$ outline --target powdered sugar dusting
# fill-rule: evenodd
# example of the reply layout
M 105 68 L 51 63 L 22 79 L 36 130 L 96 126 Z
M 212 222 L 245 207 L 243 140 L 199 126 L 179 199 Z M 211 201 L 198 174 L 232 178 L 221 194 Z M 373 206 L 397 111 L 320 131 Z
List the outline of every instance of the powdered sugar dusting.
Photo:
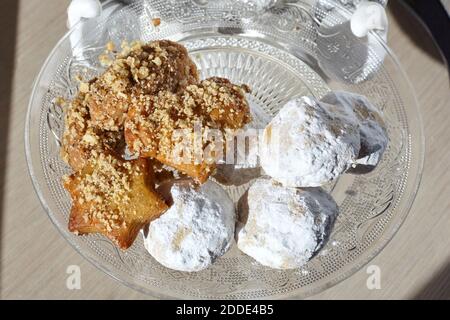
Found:
M 348 110 L 356 115 L 359 121 L 361 141 L 361 149 L 355 164 L 367 166 L 376 166 L 380 161 L 388 143 L 388 136 L 383 118 L 382 112 L 369 101 L 365 96 L 343 91 L 334 91 L 323 97 L 322 101 L 336 106 L 344 110 Z
M 337 205 L 331 197 L 320 188 L 310 188 L 304 189 L 284 187 L 267 178 L 259 178 L 249 189 L 245 201 L 241 202 L 239 210 L 240 214 L 236 237 L 239 249 L 262 264 L 273 268 L 284 269 L 298 268 L 307 262 L 323 245 L 327 238 L 338 211 Z
M 234 233 L 235 217 L 234 206 L 232 201 L 221 187 L 212 181 L 207 182 L 196 189 L 192 183 L 181 180 L 176 182 L 170 189 L 170 193 L 173 203 L 169 210 L 164 213 L 161 217 L 150 224 L 148 231 L 144 238 L 145 247 L 154 258 L 163 265 L 169 268 L 181 271 L 198 271 L 206 268 L 229 249 Z
M 290 101 L 285 105 L 264 130 L 263 140 L 260 144 L 260 157 L 261 165 L 265 172 L 283 185 L 293 187 L 315 187 L 323 185 L 334 180 L 343 173 L 355 162 L 360 150 L 360 137 L 358 121 L 352 113 L 342 112 L 335 106 L 320 102 L 310 97 L 302 97 Z

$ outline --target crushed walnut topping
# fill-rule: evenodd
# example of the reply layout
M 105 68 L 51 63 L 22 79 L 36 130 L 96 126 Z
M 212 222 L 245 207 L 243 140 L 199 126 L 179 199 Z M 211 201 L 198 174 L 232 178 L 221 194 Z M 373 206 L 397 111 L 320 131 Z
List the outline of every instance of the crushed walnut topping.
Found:
M 70 165 L 76 171 L 81 170 L 86 164 L 89 158 L 105 150 L 116 151 L 121 150 L 124 146 L 124 138 L 123 131 L 102 131 L 92 125 L 89 109 L 86 102 L 86 94 L 80 93 L 68 105 L 65 116 L 65 130 L 63 134 L 62 142 L 61 155 L 64 161 Z
M 195 64 L 191 61 L 185 48 L 171 41 L 163 40 L 144 44 L 140 42 L 122 43 L 122 51 L 112 60 L 109 51 L 99 57 L 101 64 L 109 68 L 99 77 L 91 81 L 90 86 L 83 85 L 83 93 L 89 93 L 87 100 L 90 109 L 93 125 L 105 130 L 118 131 L 123 124 L 132 99 L 141 95 L 154 95 L 161 91 L 180 92 L 187 86 L 198 82 L 198 76 Z M 112 44 L 106 47 L 114 48 Z
M 96 232 L 103 233 L 116 243 L 120 248 L 128 248 L 133 242 L 139 231 L 144 225 L 160 216 L 167 207 L 164 202 L 154 190 L 151 166 L 145 159 L 127 161 L 111 153 L 103 152 L 91 157 L 83 169 L 63 179 L 65 187 L 71 195 L 73 202 L 71 213 L 69 219 L 69 230 L 82 234 Z
M 113 42 L 111 41 L 109 41 L 106 45 L 106 51 L 109 52 L 114 52 L 115 50 L 115 46 Z
M 106 230 L 110 231 L 115 228 L 119 228 L 125 223 L 119 207 L 129 205 L 130 200 L 129 195 L 131 188 L 131 181 L 130 177 L 134 174 L 142 174 L 138 168 L 132 168 L 130 163 L 122 161 L 111 155 L 102 153 L 95 157 L 91 158 L 89 162 L 93 169 L 90 173 L 86 174 L 79 182 L 76 189 L 79 194 L 78 201 L 81 203 L 94 203 L 83 214 L 86 221 L 92 220 L 94 218 L 104 224 Z M 110 206 L 113 202 L 117 208 Z
M 59 107 L 61 108 L 65 108 L 67 105 L 67 101 L 62 97 L 56 97 L 54 100 L 54 104 Z
M 199 134 L 203 137 L 210 128 L 222 130 L 241 128 L 250 121 L 249 107 L 244 96 L 244 88 L 233 84 L 226 79 L 218 78 L 211 78 L 194 85 L 189 85 L 183 93 L 177 94 L 167 91 L 162 91 L 156 96 L 150 96 L 142 95 L 133 99 L 132 103 L 133 107 L 128 114 L 125 124 L 125 136 L 129 149 L 134 153 L 154 157 L 158 156 L 168 157 L 173 156 L 172 152 L 175 146 L 179 141 L 173 135 L 174 130 L 183 130 L 183 136 L 177 138 L 182 139 L 186 136 L 194 134 L 195 126 L 198 126 Z

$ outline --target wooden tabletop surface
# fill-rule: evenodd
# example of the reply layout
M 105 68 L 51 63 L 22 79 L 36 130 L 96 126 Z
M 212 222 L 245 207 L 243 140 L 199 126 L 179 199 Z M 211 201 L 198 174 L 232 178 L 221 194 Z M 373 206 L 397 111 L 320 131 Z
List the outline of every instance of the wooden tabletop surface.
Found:
M 86 299 L 147 299 L 151 298 L 122 285 L 97 269 L 80 256 L 63 238 L 49 220 L 34 191 L 28 174 L 24 152 L 24 121 L 33 81 L 48 54 L 65 31 L 67 0 L 1 0 L 0 5 L 0 30 L 2 30 L 0 58 L 0 104 L 2 113 L 0 119 L 0 229 L 1 233 L 0 244 L 0 297 L 4 299 Z M 367 276 L 366 267 L 338 285 L 313 297 L 319 299 L 367 299 L 450 298 L 450 112 L 450 100 L 449 79 L 446 69 L 430 36 L 414 16 L 401 6 L 398 1 L 390 1 L 389 12 L 391 25 L 389 35 L 389 44 L 397 55 L 416 91 L 423 120 L 426 143 L 426 156 L 422 182 L 416 200 L 406 221 L 398 233 L 385 249 L 369 264 L 378 266 L 381 271 L 381 290 L 369 290 L 366 285 Z M 66 270 L 69 265 L 79 265 L 81 272 L 81 290 L 68 290 L 66 286 Z

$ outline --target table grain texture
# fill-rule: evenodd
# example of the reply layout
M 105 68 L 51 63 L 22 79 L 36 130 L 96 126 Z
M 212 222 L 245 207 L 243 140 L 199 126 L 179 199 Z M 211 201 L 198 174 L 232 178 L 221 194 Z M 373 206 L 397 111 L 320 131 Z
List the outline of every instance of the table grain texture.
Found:
M 65 13 L 69 0 L 1 0 L 0 5 L 0 26 L 2 31 L 0 53 L 0 174 L 0 258 L 0 299 L 149 299 L 153 298 L 125 287 L 97 269 L 77 253 L 63 238 L 49 220 L 34 191 L 28 174 L 24 152 L 24 129 L 25 117 L 33 81 L 48 54 L 66 30 Z M 426 140 L 426 155 L 422 182 L 414 204 L 406 221 L 389 245 L 370 263 L 378 266 L 381 271 L 381 290 L 369 290 L 366 285 L 368 275 L 365 267 L 338 285 L 313 297 L 317 299 L 396 299 L 431 298 L 450 299 L 450 100 L 449 79 L 447 70 L 431 37 L 418 20 L 396 0 L 391 0 L 389 7 L 390 28 L 389 44 L 398 57 L 412 83 L 419 101 Z M 70 265 L 78 265 L 81 269 L 81 290 L 67 290 L 66 285 L 66 268 Z

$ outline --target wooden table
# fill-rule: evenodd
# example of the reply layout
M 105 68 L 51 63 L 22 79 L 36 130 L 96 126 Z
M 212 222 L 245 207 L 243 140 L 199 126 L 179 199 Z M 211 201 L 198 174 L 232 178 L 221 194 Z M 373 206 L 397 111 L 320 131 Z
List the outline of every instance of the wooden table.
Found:
M 149 297 L 129 289 L 98 270 L 73 250 L 51 223 L 34 192 L 27 170 L 24 152 L 24 129 L 25 115 L 33 81 L 49 52 L 65 31 L 67 0 L 21 0 L 1 0 L 0 5 L 0 24 L 2 30 L 0 59 L 1 75 L 0 97 L 2 113 L 0 123 L 0 170 L 1 192 L 0 204 L 1 232 L 1 298 L 11 299 L 15 298 L 112 299 L 148 299 Z M 365 268 L 340 284 L 314 297 L 319 299 L 450 298 L 450 162 L 450 95 L 448 74 L 430 37 L 418 21 L 396 1 L 392 1 L 389 9 L 391 25 L 389 42 L 411 80 L 419 98 L 426 139 L 426 161 L 421 187 L 409 216 L 399 232 L 385 250 L 370 263 L 381 267 L 381 290 L 368 290 L 366 286 L 367 274 Z M 66 268 L 70 265 L 77 265 L 81 267 L 82 281 L 82 290 L 67 290 L 66 285 Z

